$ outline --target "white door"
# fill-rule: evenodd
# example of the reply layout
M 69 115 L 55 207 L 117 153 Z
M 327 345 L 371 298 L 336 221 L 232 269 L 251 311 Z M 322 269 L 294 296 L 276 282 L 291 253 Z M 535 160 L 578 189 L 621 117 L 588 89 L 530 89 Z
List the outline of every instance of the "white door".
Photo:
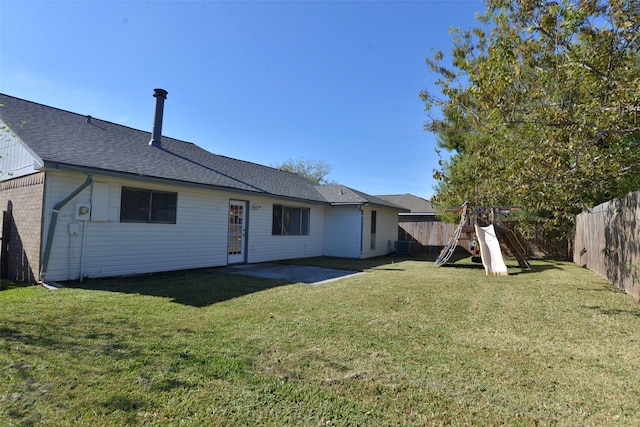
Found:
M 245 255 L 245 239 L 246 217 L 246 207 L 247 203 L 243 201 L 230 200 L 228 237 L 228 264 L 241 263 L 246 262 Z

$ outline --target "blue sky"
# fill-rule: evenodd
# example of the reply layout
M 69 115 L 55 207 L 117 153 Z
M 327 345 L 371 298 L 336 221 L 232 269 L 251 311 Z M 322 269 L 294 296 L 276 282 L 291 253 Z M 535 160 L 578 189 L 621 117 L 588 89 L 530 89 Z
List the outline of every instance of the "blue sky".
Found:
M 153 88 L 168 90 L 162 134 L 197 144 L 214 153 L 267 165 L 278 164 L 288 159 L 322 160 L 333 167 L 328 178 L 371 195 L 411 193 L 428 199 L 433 193 L 432 170 L 437 167 L 434 135 L 422 131 L 426 115 L 418 93 L 423 89 L 434 89 L 435 75 L 430 74 L 424 62 L 436 48 L 448 52 L 452 45 L 449 27 L 471 28 L 476 25 L 475 14 L 485 8 L 480 1 L 61 1 L 0 1 L 0 92 L 151 132 L 154 106 Z

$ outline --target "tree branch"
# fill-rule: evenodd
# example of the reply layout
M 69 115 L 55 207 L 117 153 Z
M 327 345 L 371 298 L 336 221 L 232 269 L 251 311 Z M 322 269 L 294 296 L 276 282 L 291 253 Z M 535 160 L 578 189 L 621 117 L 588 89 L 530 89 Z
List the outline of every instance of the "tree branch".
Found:
M 533 28 L 535 29 L 548 38 L 548 39 L 553 40 L 565 49 L 564 55 L 571 60 L 571 58 L 569 54 L 571 46 L 570 44 L 561 40 L 557 40 L 548 32 L 544 28 L 539 25 Z M 578 60 L 578 63 L 583 67 L 587 69 L 605 80 L 609 80 L 609 76 L 603 72 L 597 69 L 594 65 L 587 61 L 583 60 Z

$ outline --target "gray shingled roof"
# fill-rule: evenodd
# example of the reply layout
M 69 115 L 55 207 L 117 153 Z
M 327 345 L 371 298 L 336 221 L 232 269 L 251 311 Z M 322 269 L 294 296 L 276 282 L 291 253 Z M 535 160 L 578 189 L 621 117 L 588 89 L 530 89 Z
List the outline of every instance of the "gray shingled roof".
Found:
M 412 213 L 436 213 L 439 209 L 427 200 L 411 194 L 401 194 L 399 195 L 377 195 L 376 197 L 406 208 Z
M 404 211 L 408 210 L 398 205 L 374 196 L 369 195 L 342 185 L 325 185 L 321 186 L 317 186 L 316 188 L 328 202 L 335 205 L 348 204 L 371 204 L 392 207 Z
M 296 174 L 257 164 L 210 153 L 195 144 L 162 136 L 162 148 L 150 146 L 151 132 L 139 130 L 93 118 L 88 123 L 86 116 L 43 105 L 6 95 L 0 94 L 0 117 L 23 142 L 30 149 L 45 162 L 45 167 L 73 167 L 100 172 L 137 176 L 252 192 L 317 202 L 326 202 L 315 183 Z

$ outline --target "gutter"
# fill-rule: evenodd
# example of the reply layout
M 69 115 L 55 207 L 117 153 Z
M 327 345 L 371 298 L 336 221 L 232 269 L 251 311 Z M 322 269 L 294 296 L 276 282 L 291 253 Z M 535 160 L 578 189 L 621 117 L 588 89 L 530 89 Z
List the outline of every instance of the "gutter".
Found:
M 46 162 L 44 166 L 45 169 L 70 171 L 98 175 L 123 179 L 127 179 L 172 185 L 185 186 L 234 193 L 240 193 L 257 196 L 266 196 L 286 200 L 319 205 L 332 205 L 327 200 L 309 199 L 299 197 L 275 194 L 259 189 L 256 191 L 238 188 L 228 187 L 219 185 L 203 183 L 151 176 L 151 175 L 138 174 L 127 172 L 122 172 L 90 167 L 77 166 L 69 164 L 56 162 Z
M 60 209 L 66 205 L 71 200 L 92 183 L 94 177 L 88 173 L 86 181 L 64 199 L 56 204 L 53 208 L 43 255 L 40 274 L 40 283 L 49 288 L 45 283 L 48 265 L 51 252 L 51 249 L 58 216 Z M 54 289 L 60 285 L 53 285 Z

